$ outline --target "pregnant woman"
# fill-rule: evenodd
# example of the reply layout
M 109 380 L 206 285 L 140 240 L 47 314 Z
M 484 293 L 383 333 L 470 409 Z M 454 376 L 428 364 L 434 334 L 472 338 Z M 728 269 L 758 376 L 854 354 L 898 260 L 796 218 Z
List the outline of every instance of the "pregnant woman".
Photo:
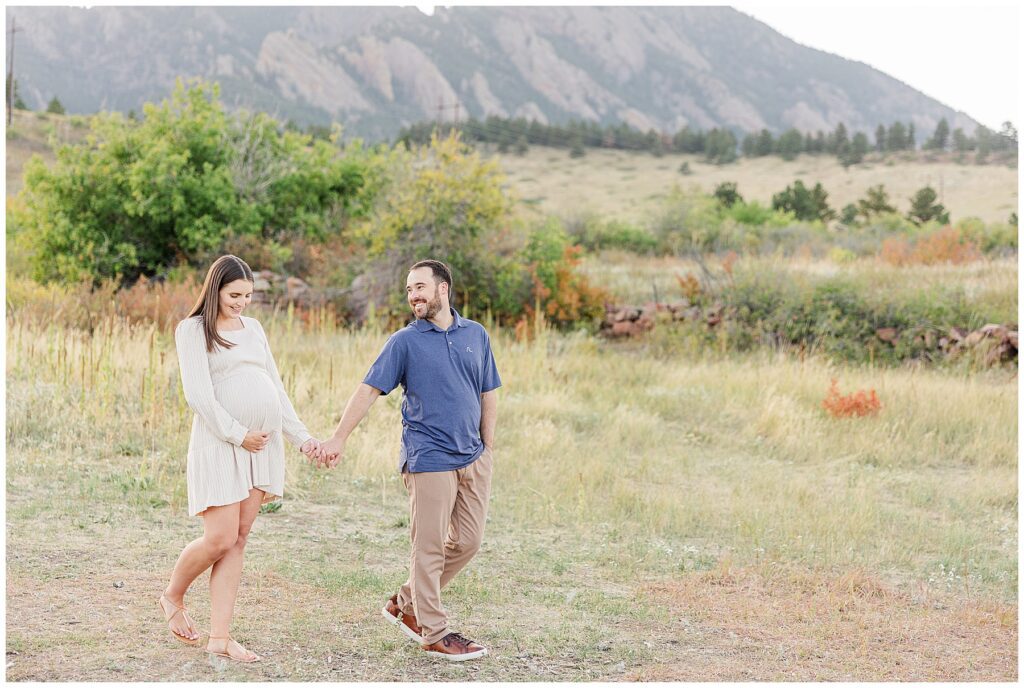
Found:
M 188 544 L 181 553 L 159 602 L 173 636 L 188 645 L 199 645 L 200 635 L 184 607 L 184 596 L 192 582 L 210 566 L 211 627 L 206 651 L 244 663 L 261 659 L 232 639 L 229 631 L 242 569 L 245 544 L 261 504 L 283 494 L 285 470 L 284 438 L 310 456 L 320 446 L 299 419 L 288 398 L 261 323 L 241 314 L 253 295 L 253 275 L 247 263 L 229 254 L 216 260 L 208 272 L 199 298 L 190 315 L 176 327 L 175 338 L 185 399 L 194 413 L 187 460 L 188 514 L 203 516 L 204 535 Z

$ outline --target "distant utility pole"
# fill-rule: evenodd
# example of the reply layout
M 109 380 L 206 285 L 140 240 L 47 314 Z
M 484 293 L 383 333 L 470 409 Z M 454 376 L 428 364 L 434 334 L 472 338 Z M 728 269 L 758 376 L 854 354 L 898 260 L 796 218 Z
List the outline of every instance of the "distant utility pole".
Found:
M 10 39 L 9 68 L 7 78 L 7 92 L 6 97 L 7 113 L 7 125 L 11 125 L 12 118 L 14 82 L 13 73 L 14 47 L 14 38 L 16 31 L 15 19 L 12 15 L 10 34 Z
M 457 127 L 460 115 L 460 110 L 461 106 L 458 100 L 452 105 L 446 105 L 443 95 L 438 101 L 436 128 L 439 133 L 444 120 L 445 114 L 448 110 L 452 110 L 454 114 L 453 122 L 455 127 Z

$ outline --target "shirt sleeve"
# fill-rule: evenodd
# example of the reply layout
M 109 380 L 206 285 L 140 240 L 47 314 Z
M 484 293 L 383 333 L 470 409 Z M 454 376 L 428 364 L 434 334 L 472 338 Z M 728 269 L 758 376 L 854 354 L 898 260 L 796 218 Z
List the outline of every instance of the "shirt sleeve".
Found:
M 190 318 L 180 322 L 175 331 L 175 340 L 184 395 L 188 405 L 206 424 L 218 439 L 239 446 L 244 440 L 248 430 L 225 410 L 215 398 L 210 371 L 204 331 L 195 319 Z
M 269 375 L 278 392 L 282 415 L 282 433 L 295 447 L 300 447 L 312 437 L 307 428 L 299 418 L 289 398 L 280 375 L 267 338 L 261 323 L 256 319 L 249 320 L 258 328 L 266 354 L 266 368 Z
M 364 383 L 380 390 L 382 394 L 386 395 L 405 379 L 405 368 L 406 360 L 405 349 L 398 332 L 389 337 L 378 357 L 372 365 L 363 380 Z
M 488 392 L 501 387 L 502 383 L 496 367 L 491 347 L 489 336 L 485 335 L 485 351 L 482 369 L 481 382 L 481 393 Z

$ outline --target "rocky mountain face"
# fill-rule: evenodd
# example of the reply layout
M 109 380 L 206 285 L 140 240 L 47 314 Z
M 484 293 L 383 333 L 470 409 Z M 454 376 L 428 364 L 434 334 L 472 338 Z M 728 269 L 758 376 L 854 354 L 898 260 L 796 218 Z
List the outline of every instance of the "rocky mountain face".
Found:
M 7 25 L 16 20 L 15 73 L 23 99 L 33 108 L 41 108 L 56 94 L 70 112 L 140 109 L 143 102 L 165 98 L 177 77 L 199 76 L 220 82 L 223 100 L 231 106 L 264 110 L 301 123 L 343 122 L 347 131 L 372 138 L 393 136 L 402 125 L 429 119 L 516 115 L 549 123 L 578 119 L 629 123 L 639 128 L 675 131 L 685 125 L 706 129 L 719 125 L 743 132 L 763 129 L 829 130 L 842 121 L 850 130 L 872 132 L 878 123 L 912 122 L 923 139 L 942 117 L 973 132 L 975 121 L 871 67 L 795 43 L 755 19 L 728 7 L 454 7 L 426 16 L 414 8 L 353 7 L 7 7 Z

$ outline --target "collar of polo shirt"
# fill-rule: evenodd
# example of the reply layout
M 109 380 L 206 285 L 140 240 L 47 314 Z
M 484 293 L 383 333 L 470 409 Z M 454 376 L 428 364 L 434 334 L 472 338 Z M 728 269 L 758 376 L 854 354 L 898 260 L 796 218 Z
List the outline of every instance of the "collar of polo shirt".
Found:
M 413 324 L 418 331 L 425 332 L 432 329 L 439 332 L 446 332 L 430 321 L 425 319 L 416 319 Z M 457 327 L 464 327 L 466 326 L 456 309 L 450 307 L 450 311 L 454 318 L 453 326 Z

